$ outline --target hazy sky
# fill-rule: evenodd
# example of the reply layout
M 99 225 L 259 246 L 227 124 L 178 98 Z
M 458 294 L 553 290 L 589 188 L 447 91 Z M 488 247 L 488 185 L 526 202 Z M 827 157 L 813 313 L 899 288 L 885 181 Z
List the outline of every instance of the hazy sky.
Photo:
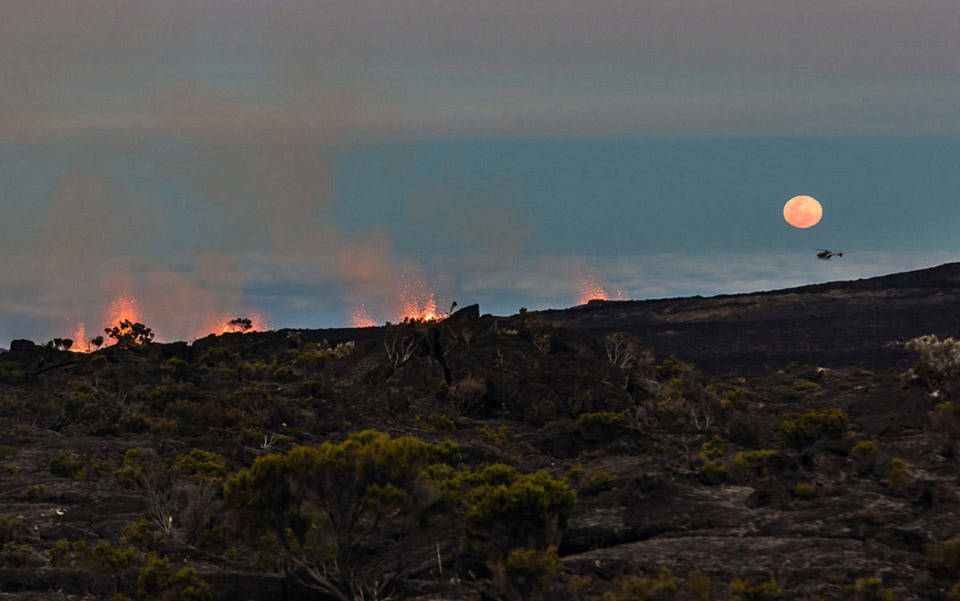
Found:
M 960 6 L 953 0 L 788 1 L 520 2 L 165 0 L 7 0 L 0 5 L 0 343 L 22 336 L 39 340 L 69 333 L 80 320 L 96 331 L 111 298 L 124 291 L 141 301 L 144 319 L 166 339 L 194 336 L 208 316 L 260 311 L 278 326 L 319 327 L 346 324 L 360 303 L 375 320 L 395 319 L 404 286 L 433 290 L 441 303 L 478 301 L 494 312 L 574 304 L 585 279 L 633 298 L 743 291 L 888 272 L 957 259 L 960 179 Z M 796 193 L 816 196 L 824 205 L 824 222 L 807 231 L 791 230 L 779 215 L 783 203 Z M 810 251 L 820 247 L 846 250 L 842 262 L 817 262 Z

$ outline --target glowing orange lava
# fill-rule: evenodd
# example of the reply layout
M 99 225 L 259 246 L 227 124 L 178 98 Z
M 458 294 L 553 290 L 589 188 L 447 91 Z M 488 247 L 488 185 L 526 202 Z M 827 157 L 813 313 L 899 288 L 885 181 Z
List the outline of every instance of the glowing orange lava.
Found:
M 221 315 L 211 320 L 211 324 L 201 330 L 201 334 L 196 338 L 201 338 L 211 334 L 216 335 L 220 335 L 230 333 L 246 333 L 267 331 L 272 329 L 272 322 L 267 318 L 258 312 L 247 312 L 240 316 L 225 316 Z M 238 319 L 243 318 L 249 319 L 251 323 L 251 327 L 247 328 L 238 323 L 230 323 Z
M 136 300 L 124 294 L 119 296 L 112 302 L 109 310 L 107 322 L 110 328 L 118 326 L 124 321 L 129 321 L 132 323 L 142 323 L 142 314 L 139 305 Z
M 420 280 L 413 283 L 404 284 L 401 296 L 401 307 L 399 317 L 400 321 L 409 320 L 442 320 L 448 315 L 437 308 L 437 303 L 434 293 Z
M 85 323 L 81 322 L 76 328 L 72 338 L 74 342 L 70 350 L 75 352 L 84 353 L 90 353 L 95 349 L 88 339 L 85 328 Z
M 591 276 L 583 276 L 578 279 L 577 305 L 585 304 L 593 300 L 599 300 L 604 301 L 611 300 L 611 297 L 602 286 L 597 283 Z M 626 300 L 626 296 L 623 290 L 617 289 L 614 300 Z
M 351 316 L 351 326 L 357 328 L 374 327 L 378 324 L 372 320 L 367 312 L 366 307 L 361 303 L 353 312 Z
M 105 320 L 107 325 L 104 329 L 119 326 L 124 320 L 128 320 L 132 323 L 142 322 L 142 314 L 138 302 L 125 293 L 121 293 L 112 302 L 106 314 Z M 99 348 L 90 343 L 84 322 L 80 322 L 76 328 L 73 337 L 74 343 L 70 350 L 74 352 L 85 353 L 93 352 Z M 115 342 L 98 329 L 95 336 L 102 336 L 104 340 L 102 347 L 112 346 Z

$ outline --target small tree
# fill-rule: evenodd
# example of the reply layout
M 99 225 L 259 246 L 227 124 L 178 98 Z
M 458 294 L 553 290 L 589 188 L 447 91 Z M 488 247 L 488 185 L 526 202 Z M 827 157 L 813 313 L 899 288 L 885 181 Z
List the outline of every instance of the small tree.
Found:
M 510 466 L 496 464 L 486 467 L 478 476 L 479 485 L 468 493 L 467 498 L 470 506 L 465 515 L 465 546 L 487 558 L 491 562 L 503 561 L 514 549 L 522 548 L 543 550 L 559 544 L 563 529 L 575 503 L 576 494 L 563 480 L 556 480 L 543 471 L 530 474 L 522 474 Z
M 71 348 L 73 344 L 73 340 L 68 338 L 55 338 L 45 344 L 46 348 L 52 349 L 60 351 L 67 351 Z
M 242 317 L 238 317 L 229 321 L 228 325 L 231 332 L 245 333 L 249 331 L 254 327 L 251 319 Z
M 125 348 L 129 348 L 150 343 L 154 340 L 154 335 L 151 329 L 140 322 L 134 323 L 128 320 L 124 320 L 111 328 L 106 328 L 105 332 L 109 337 L 114 339 L 118 347 Z
M 89 345 L 95 349 L 99 349 L 103 345 L 104 341 L 104 336 L 98 336 L 93 338 L 89 341 Z
M 241 519 L 252 535 L 266 535 L 276 540 L 282 558 L 294 566 L 305 584 L 344 601 L 382 599 L 414 569 L 436 561 L 430 553 L 422 558 L 411 552 L 410 540 L 420 529 L 420 523 L 438 496 L 420 473 L 430 464 L 454 460 L 455 446 L 434 446 L 411 437 L 395 438 L 373 430 L 354 434 L 341 444 L 325 443 L 319 447 L 297 447 L 284 455 L 274 454 L 258 458 L 251 467 L 228 479 L 224 489 L 225 504 L 235 517 Z

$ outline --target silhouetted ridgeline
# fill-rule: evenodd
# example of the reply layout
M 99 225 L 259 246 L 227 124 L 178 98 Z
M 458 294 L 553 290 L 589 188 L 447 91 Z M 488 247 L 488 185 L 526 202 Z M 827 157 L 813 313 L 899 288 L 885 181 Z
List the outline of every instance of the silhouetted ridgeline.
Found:
M 598 338 L 615 331 L 630 331 L 661 354 L 673 354 L 708 371 L 754 373 L 784 366 L 793 361 L 829 366 L 862 364 L 872 368 L 887 367 L 907 358 L 901 342 L 930 332 L 942 336 L 960 336 L 960 263 L 949 263 L 936 267 L 860 280 L 825 283 L 773 291 L 745 294 L 638 301 L 598 301 L 570 309 L 541 312 L 548 321 Z

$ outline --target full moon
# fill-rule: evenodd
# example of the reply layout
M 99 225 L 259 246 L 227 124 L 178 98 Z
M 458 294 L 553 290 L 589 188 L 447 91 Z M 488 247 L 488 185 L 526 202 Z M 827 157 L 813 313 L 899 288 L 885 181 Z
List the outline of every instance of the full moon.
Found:
M 808 228 L 814 226 L 821 220 L 823 212 L 822 207 L 818 201 L 810 196 L 803 195 L 796 196 L 787 201 L 783 208 L 783 216 L 787 223 L 797 228 Z

